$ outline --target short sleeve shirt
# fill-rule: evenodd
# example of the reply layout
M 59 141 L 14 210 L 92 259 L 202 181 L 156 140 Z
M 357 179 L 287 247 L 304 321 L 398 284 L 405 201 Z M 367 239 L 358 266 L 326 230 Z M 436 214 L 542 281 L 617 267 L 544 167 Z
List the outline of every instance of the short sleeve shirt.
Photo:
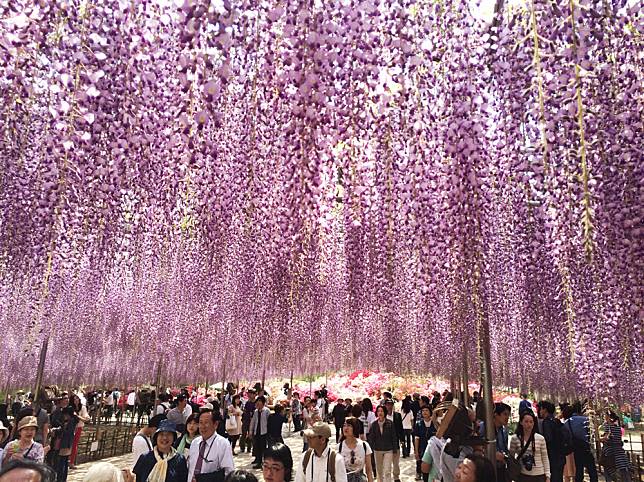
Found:
M 339 453 L 343 456 L 347 473 L 347 474 L 359 472 L 363 471 L 365 466 L 366 457 L 372 454 L 372 450 L 368 443 L 361 440 L 357 440 L 356 448 L 352 449 L 344 442 L 338 445 Z

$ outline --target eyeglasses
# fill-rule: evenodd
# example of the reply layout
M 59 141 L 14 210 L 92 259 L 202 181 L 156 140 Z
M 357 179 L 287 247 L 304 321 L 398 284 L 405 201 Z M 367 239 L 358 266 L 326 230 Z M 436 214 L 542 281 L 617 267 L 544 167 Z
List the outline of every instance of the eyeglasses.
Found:
M 285 467 L 281 464 L 276 464 L 270 465 L 272 464 L 263 463 L 261 468 L 265 471 L 276 472 L 283 471 Z
M 351 450 L 350 454 L 351 456 L 350 463 L 353 464 L 355 463 L 355 451 L 353 450 Z

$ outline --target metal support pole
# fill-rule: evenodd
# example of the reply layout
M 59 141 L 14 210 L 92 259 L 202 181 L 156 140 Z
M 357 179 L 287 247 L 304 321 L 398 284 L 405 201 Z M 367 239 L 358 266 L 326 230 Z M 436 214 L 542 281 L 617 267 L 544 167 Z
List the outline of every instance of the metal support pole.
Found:
M 34 401 L 39 404 L 41 394 L 45 362 L 47 353 L 49 340 L 49 335 L 44 340 L 40 351 L 39 362 L 37 370 L 36 383 L 35 388 Z

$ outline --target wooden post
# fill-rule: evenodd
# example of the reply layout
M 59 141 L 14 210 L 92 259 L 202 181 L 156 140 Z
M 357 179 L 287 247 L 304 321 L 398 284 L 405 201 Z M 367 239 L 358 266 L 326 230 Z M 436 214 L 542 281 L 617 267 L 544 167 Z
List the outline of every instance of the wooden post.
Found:
M 469 368 L 468 365 L 468 360 L 465 341 L 463 342 L 462 353 L 462 375 L 463 397 L 463 404 L 467 407 L 470 402 L 469 398 L 468 375 Z
M 489 329 L 489 324 L 487 317 L 483 316 L 480 329 L 480 354 L 482 358 L 481 363 L 483 370 L 481 374 L 482 378 L 482 384 L 485 394 L 483 400 L 485 417 L 484 415 L 487 444 L 487 458 L 491 461 L 496 473 L 496 466 L 494 462 L 496 459 L 496 433 L 494 425 L 493 412 L 493 408 L 494 404 L 492 386 L 490 346 Z
M 290 434 L 293 421 L 293 415 L 291 411 L 291 407 L 292 397 L 294 392 L 293 387 L 293 371 L 292 369 L 290 373 L 290 377 L 289 388 L 287 398 L 289 404 L 288 408 L 289 416 L 288 418 L 289 422 L 288 428 Z
M 37 370 L 35 390 L 34 397 L 34 401 L 38 404 L 40 401 L 40 397 L 42 389 L 43 376 L 44 372 L 44 367 L 46 359 L 47 349 L 48 351 L 49 335 L 44 340 L 40 351 L 39 362 Z
M 220 407 L 220 411 L 223 419 L 225 420 L 227 411 L 226 402 L 226 397 L 227 393 L 226 388 L 226 366 L 225 362 L 223 366 L 222 387 L 222 397 Z
M 261 387 L 263 391 L 264 390 L 265 384 L 265 380 L 266 370 L 264 366 L 262 373 Z
M 160 399 L 159 398 L 161 390 L 160 383 L 161 385 L 161 376 L 162 364 L 161 357 L 158 362 L 157 369 L 157 371 L 155 381 L 155 390 L 156 394 L 155 407 L 160 403 Z

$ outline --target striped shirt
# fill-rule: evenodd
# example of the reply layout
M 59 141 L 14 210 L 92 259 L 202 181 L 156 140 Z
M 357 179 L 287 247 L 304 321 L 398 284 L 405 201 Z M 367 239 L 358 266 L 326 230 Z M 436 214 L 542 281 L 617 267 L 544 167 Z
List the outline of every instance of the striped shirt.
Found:
M 614 424 L 604 424 L 602 427 L 602 432 L 609 434 L 609 439 L 603 443 L 603 447 L 602 451 L 605 456 L 614 456 L 615 460 L 615 469 L 620 470 L 629 468 L 629 463 L 623 446 L 621 428 Z
M 534 438 L 534 447 L 532 443 L 530 443 L 524 454 L 532 454 L 534 457 L 534 463 L 531 470 L 527 470 L 522 462 L 521 474 L 530 476 L 541 475 L 545 475 L 548 479 L 551 476 L 550 467 L 545 438 L 542 435 L 535 433 Z M 522 451 L 521 442 L 518 436 L 515 433 L 511 438 L 509 448 L 510 456 L 514 457 Z

